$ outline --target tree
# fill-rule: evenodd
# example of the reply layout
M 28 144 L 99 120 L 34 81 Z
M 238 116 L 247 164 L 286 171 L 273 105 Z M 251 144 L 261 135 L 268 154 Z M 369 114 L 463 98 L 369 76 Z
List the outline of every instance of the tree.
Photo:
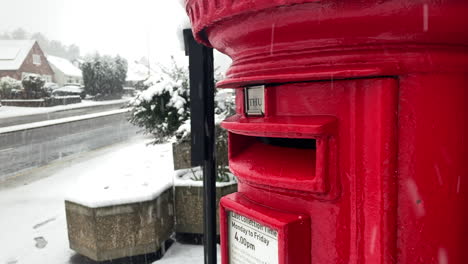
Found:
M 28 34 L 23 28 L 19 28 L 15 30 L 11 33 L 11 35 L 12 39 L 21 40 L 29 39 L 28 38 Z
M 67 54 L 66 49 L 66 48 L 60 41 L 52 40 L 52 42 L 51 40 L 46 48 L 46 52 L 50 54 L 52 54 L 59 57 L 66 57 Z
M 85 92 L 90 95 L 95 96 L 95 99 L 120 98 L 123 92 L 123 86 L 125 82 L 128 67 L 127 65 L 127 61 L 119 56 L 113 58 L 109 56 L 101 56 L 97 53 L 92 56 L 87 57 L 81 66 L 85 88 Z
M 55 40 L 49 40 L 46 36 L 39 32 L 35 32 L 37 33 L 32 34 L 31 39 L 36 40 L 45 53 L 56 56 L 65 58 L 71 61 L 76 60 L 74 59 L 80 58 L 80 49 L 77 45 L 73 44 L 69 45 L 70 46 L 65 45 L 59 41 Z
M 114 79 L 115 81 L 112 92 L 115 93 L 119 93 L 119 94 L 123 92 L 123 86 L 127 77 L 128 65 L 128 64 L 127 60 L 117 55 L 114 60 L 114 71 L 115 77 Z
M 28 74 L 30 75 L 25 76 L 22 81 L 22 85 L 24 88 L 25 94 L 25 98 L 28 99 L 35 99 L 40 98 L 44 96 L 44 92 L 42 89 L 45 83 L 45 81 L 41 76 L 33 74 Z
M 67 49 L 67 57 L 65 57 L 71 61 L 72 61 L 79 58 L 80 56 L 80 49 L 77 45 L 73 44 L 71 44 Z
M 44 52 L 49 53 L 48 51 L 49 45 L 49 41 L 46 36 L 39 32 L 35 32 L 30 38 L 36 40 L 41 48 Z

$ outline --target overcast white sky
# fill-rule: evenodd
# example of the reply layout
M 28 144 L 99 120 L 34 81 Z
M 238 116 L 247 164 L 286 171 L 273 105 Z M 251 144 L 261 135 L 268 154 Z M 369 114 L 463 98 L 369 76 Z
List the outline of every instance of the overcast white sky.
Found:
M 82 55 L 98 50 L 102 54 L 108 54 L 112 55 L 119 54 L 128 59 L 138 59 L 149 54 L 153 61 L 167 61 L 171 54 L 183 58 L 183 52 L 177 37 L 177 31 L 181 26 L 186 15 L 178 0 L 0 0 L 0 32 L 11 31 L 20 27 L 31 33 L 36 32 L 44 33 L 48 38 L 58 40 L 67 45 L 74 43 L 80 47 Z

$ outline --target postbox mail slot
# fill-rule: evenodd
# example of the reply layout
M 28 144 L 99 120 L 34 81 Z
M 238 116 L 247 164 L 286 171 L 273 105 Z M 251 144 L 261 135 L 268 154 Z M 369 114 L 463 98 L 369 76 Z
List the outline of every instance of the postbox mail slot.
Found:
M 332 116 L 280 116 L 253 118 L 247 118 L 240 115 L 235 115 L 222 122 L 222 127 L 234 133 L 251 136 L 268 137 L 304 138 L 310 138 L 320 136 L 334 135 L 336 130 L 336 118 Z
M 330 189 L 330 179 L 329 174 L 331 165 L 335 159 L 334 132 L 336 128 L 336 119 L 330 116 L 273 118 L 244 118 L 236 116 L 224 121 L 222 126 L 229 130 L 229 165 L 232 172 L 241 180 L 257 185 L 275 187 L 282 189 L 319 194 L 326 194 Z

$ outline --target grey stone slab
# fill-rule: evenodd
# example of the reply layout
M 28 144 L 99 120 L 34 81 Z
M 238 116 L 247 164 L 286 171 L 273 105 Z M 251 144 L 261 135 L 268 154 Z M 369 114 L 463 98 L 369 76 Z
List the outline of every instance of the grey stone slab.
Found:
M 185 142 L 175 143 L 172 144 L 173 156 L 174 170 L 184 169 L 191 168 L 191 143 L 188 141 L 183 141 Z
M 173 197 L 172 187 L 164 192 L 158 197 L 152 201 L 96 208 L 91 208 L 67 201 L 65 203 L 68 233 L 70 245 L 70 248 L 83 255 L 96 261 L 101 261 L 139 255 L 153 253 L 159 250 L 163 245 L 165 241 L 169 239 L 174 230 Z

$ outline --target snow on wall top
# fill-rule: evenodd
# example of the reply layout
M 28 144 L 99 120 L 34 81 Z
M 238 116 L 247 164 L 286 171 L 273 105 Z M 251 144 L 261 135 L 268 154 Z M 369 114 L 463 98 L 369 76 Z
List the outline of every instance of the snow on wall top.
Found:
M 121 149 L 106 156 L 106 159 L 100 160 L 98 164 L 80 172 L 81 175 L 74 188 L 65 199 L 92 208 L 141 202 L 153 200 L 166 190 L 173 186 L 172 171 L 172 157 L 171 144 L 151 145 L 146 145 L 147 141 L 140 144 L 132 145 Z
M 75 184 L 73 190 L 70 191 L 65 199 L 68 201 L 92 208 L 102 207 L 148 201 L 155 199 L 165 191 L 174 186 L 181 186 L 202 187 L 204 182 L 193 178 L 202 178 L 202 171 L 200 167 L 175 171 L 173 169 L 172 144 L 168 143 L 155 145 L 147 145 L 151 140 L 137 144 L 133 144 L 108 154 L 104 159 L 99 159 L 95 164 L 91 164 L 85 169 L 79 171 L 80 177 Z M 236 183 L 234 176 L 230 173 L 230 181 L 226 182 L 217 182 L 215 186 L 219 187 L 228 186 Z
M 47 54 L 47 59 L 53 68 L 54 71 L 58 70 L 67 76 L 78 77 L 82 77 L 82 71 L 74 65 L 71 62 L 64 58 L 48 55 Z
M 0 70 L 18 70 L 23 63 L 29 52 L 32 48 L 35 43 L 35 40 L 0 40 Z
M 174 173 L 174 185 L 177 186 L 203 187 L 203 171 L 201 167 L 192 167 L 194 168 L 176 170 Z M 216 182 L 216 187 L 223 187 L 232 185 L 237 183 L 237 182 L 233 174 L 228 173 L 230 181 L 224 182 Z

